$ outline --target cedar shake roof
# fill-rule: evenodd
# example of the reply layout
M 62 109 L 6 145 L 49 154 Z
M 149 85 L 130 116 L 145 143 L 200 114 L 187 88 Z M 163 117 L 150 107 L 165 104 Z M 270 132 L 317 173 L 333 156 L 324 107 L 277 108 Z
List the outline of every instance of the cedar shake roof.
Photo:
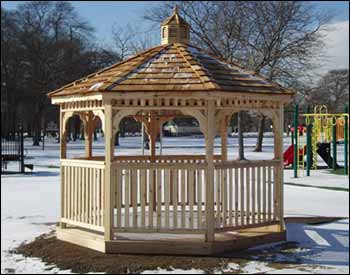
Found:
M 255 93 L 291 95 L 293 92 L 283 88 L 277 84 L 268 82 L 265 78 L 243 69 L 240 65 L 227 63 L 207 54 L 199 48 L 186 44 L 174 43 L 151 48 L 128 59 L 64 86 L 48 94 L 49 97 L 76 95 L 87 95 L 98 92 L 104 93 L 117 92 L 171 92 L 175 91 L 204 92 L 212 91 L 250 93 Z

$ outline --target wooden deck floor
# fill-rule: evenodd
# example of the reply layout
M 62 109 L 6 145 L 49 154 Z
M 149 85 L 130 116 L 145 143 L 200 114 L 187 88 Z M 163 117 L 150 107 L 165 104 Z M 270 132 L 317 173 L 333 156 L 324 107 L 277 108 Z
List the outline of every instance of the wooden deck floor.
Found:
M 259 245 L 282 241 L 286 240 L 286 231 L 279 232 L 276 225 L 267 226 L 247 229 L 231 232 L 215 233 L 215 241 L 211 243 L 205 242 L 204 235 L 194 234 L 175 234 L 145 233 L 141 234 L 135 233 L 118 233 L 117 239 L 112 241 L 105 241 L 102 234 L 87 231 L 82 229 L 74 228 L 67 228 L 65 229 L 57 228 L 57 237 L 58 239 L 82 246 L 105 253 L 128 254 L 141 254 L 196 255 L 213 255 L 231 251 L 237 251 L 242 250 Z

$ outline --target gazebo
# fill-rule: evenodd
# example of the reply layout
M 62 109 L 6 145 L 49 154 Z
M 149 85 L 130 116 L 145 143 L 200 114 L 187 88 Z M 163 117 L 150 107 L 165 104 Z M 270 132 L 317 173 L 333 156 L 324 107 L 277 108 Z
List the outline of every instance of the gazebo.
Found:
M 161 24 L 161 45 L 146 50 L 126 60 L 87 76 L 50 93 L 51 102 L 60 106 L 61 187 L 61 211 L 60 224 L 57 228 L 58 239 L 107 253 L 182 254 L 209 255 L 230 250 L 238 250 L 261 244 L 284 240 L 286 235 L 283 219 L 283 116 L 284 104 L 290 102 L 293 93 L 235 64 L 226 63 L 189 44 L 189 26 L 175 8 L 173 14 Z M 274 132 L 274 158 L 270 160 L 227 160 L 227 129 L 230 117 L 239 110 L 254 110 L 272 119 Z M 198 121 L 205 140 L 205 155 L 156 155 L 156 139 L 164 123 L 180 115 L 192 116 Z M 143 123 L 150 140 L 149 155 L 115 156 L 114 140 L 121 120 L 128 116 Z M 85 138 L 85 157 L 67 159 L 66 133 L 67 120 L 74 115 L 79 115 L 84 124 Z M 92 136 L 97 119 L 100 119 L 105 140 L 105 156 L 92 155 Z M 221 155 L 214 155 L 214 137 L 221 136 Z

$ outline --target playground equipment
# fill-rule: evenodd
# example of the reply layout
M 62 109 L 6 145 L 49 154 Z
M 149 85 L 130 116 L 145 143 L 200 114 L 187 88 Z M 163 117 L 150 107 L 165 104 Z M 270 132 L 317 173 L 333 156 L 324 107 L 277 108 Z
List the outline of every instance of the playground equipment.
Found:
M 337 162 L 337 143 L 344 143 L 344 174 L 349 174 L 348 161 L 348 132 L 349 123 L 348 106 L 345 107 L 345 112 L 341 114 L 332 114 L 328 113 L 327 106 L 315 106 L 312 114 L 309 107 L 306 113 L 301 115 L 304 119 L 304 125 L 298 125 L 299 119 L 299 109 L 297 104 L 294 111 L 294 121 L 292 130 L 292 145 L 284 152 L 284 163 L 285 167 L 292 164 L 294 171 L 294 177 L 298 177 L 298 172 L 306 170 L 307 176 L 310 176 L 310 169 L 318 169 L 318 155 L 322 158 L 327 165 L 328 168 L 335 170 L 340 168 Z

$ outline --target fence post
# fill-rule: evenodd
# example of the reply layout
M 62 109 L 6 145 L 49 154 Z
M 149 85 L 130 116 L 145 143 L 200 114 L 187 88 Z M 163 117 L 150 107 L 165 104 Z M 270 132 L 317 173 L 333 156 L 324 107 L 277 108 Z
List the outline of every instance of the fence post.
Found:
M 309 176 L 310 176 L 311 162 L 312 158 L 311 153 L 312 155 L 312 145 L 311 147 L 312 141 L 312 134 L 311 136 L 312 129 L 312 125 L 310 119 L 309 120 L 309 124 L 305 125 L 307 126 L 307 142 L 306 140 L 307 145 L 306 150 L 307 158 L 306 169 L 307 171 L 306 175 Z M 311 110 L 310 106 L 308 106 L 307 109 L 307 113 L 310 114 Z
M 294 114 L 294 118 L 293 122 L 294 130 L 294 155 L 293 162 L 294 178 L 297 178 L 298 176 L 298 122 L 299 112 L 299 108 L 298 104 L 295 105 Z
M 23 127 L 21 124 L 19 128 L 20 134 L 20 167 L 21 173 L 24 173 L 25 172 L 24 163 L 24 142 Z
M 337 119 L 338 118 L 334 117 L 332 122 L 332 154 L 333 160 L 332 165 L 333 171 L 336 171 L 337 167 Z

